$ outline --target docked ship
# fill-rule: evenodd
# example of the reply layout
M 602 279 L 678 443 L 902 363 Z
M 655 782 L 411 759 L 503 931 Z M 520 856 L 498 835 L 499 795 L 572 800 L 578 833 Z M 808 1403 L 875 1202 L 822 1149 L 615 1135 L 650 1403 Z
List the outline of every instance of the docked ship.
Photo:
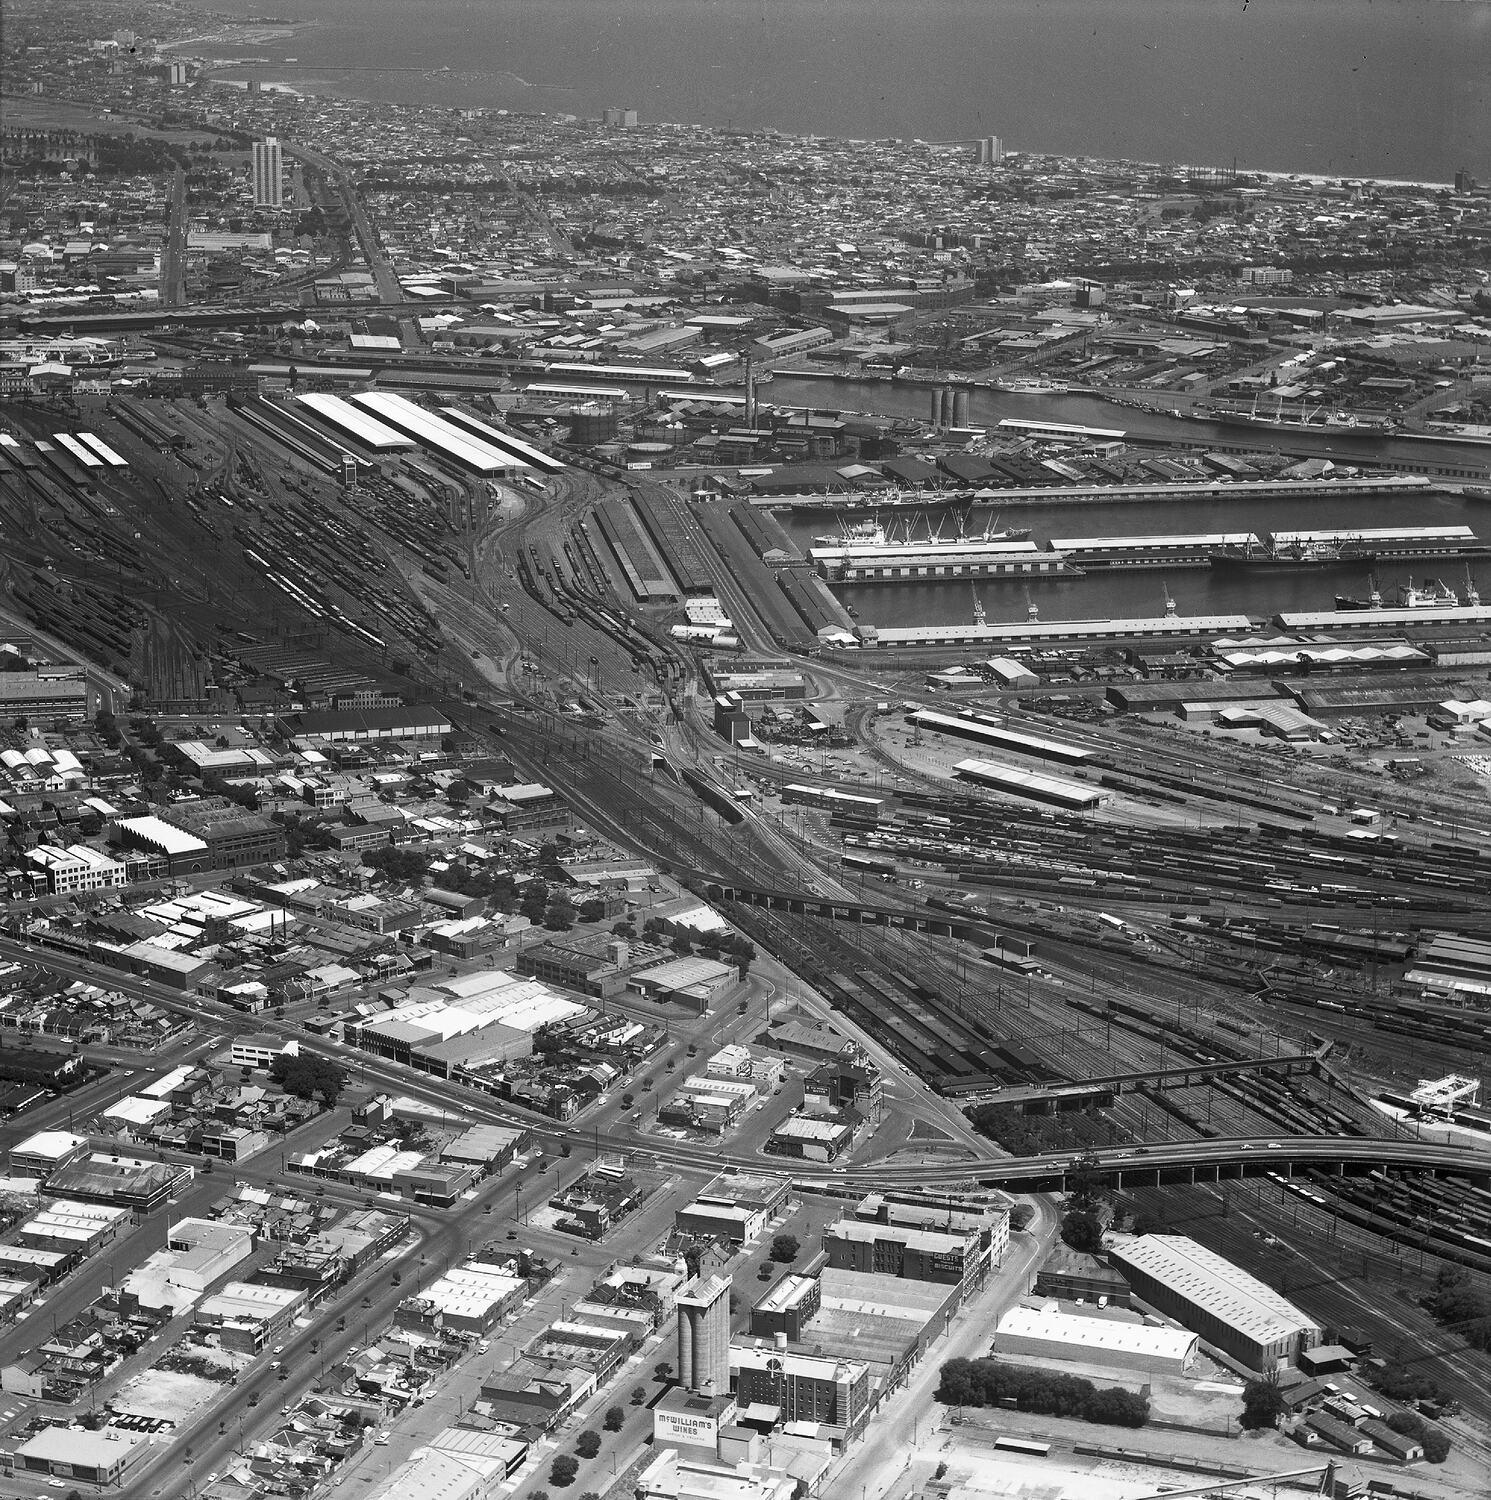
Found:
M 1074 388 L 1068 383 L 1041 378 L 1017 378 L 1008 380 L 995 380 L 992 384 L 992 389 L 1005 393 L 1018 394 L 1067 394 Z
M 1278 432 L 1352 436 L 1385 436 L 1397 431 L 1398 424 L 1390 418 L 1369 416 L 1340 411 L 1332 412 L 1324 407 L 1285 407 L 1282 402 L 1272 407 L 1260 408 L 1256 401 L 1251 408 L 1231 407 L 1214 403 L 1199 403 L 1188 413 L 1174 413 L 1190 419 L 1261 428 Z
M 1336 610 L 1349 611 L 1365 611 L 1383 608 L 1382 596 L 1374 575 L 1370 580 L 1370 591 L 1366 599 L 1337 594 L 1334 599 Z
M 1458 595 L 1439 578 L 1425 580 L 1422 586 L 1415 587 L 1411 577 L 1399 590 L 1398 607 L 1406 609 L 1429 608 L 1439 608 L 1459 605 L 1461 601 Z
M 1360 528 L 1337 531 L 1279 531 L 1214 549 L 1210 557 L 1212 567 L 1329 565 L 1339 563 L 1367 564 L 1428 558 L 1464 559 L 1484 555 L 1490 550 L 1469 526 Z
M 884 547 L 896 541 L 890 530 L 877 521 L 847 523 L 839 533 L 818 535 L 812 539 L 816 548 L 831 548 L 845 546 Z M 971 542 L 998 543 L 1029 541 L 1032 533 L 1030 527 L 996 529 L 992 523 L 983 532 L 971 534 L 959 530 L 957 535 L 945 537 L 940 534 L 940 528 L 914 544 L 931 548 Z M 903 544 L 911 545 L 912 540 L 909 526 Z
M 1334 539 L 1291 539 L 1283 542 L 1276 538 L 1258 538 L 1256 542 L 1234 543 L 1218 547 L 1209 554 L 1209 561 L 1213 568 L 1256 566 L 1323 566 L 1345 561 L 1360 562 L 1373 560 L 1375 554 Z

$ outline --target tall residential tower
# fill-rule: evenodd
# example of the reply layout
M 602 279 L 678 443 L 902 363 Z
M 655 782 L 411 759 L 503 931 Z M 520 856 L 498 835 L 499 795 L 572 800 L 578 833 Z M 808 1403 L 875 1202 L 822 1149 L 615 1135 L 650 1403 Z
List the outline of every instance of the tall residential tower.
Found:
M 278 209 L 282 206 L 281 149 L 277 137 L 270 136 L 254 143 L 252 166 L 254 205 L 260 207 Z

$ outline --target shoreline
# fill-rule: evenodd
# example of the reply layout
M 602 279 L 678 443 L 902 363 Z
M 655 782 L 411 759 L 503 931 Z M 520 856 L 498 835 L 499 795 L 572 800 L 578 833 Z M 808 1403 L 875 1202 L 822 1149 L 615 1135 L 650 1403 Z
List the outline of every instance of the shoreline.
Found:
M 442 68 L 372 68 L 360 65 L 341 66 L 298 62 L 294 65 L 324 76 L 297 85 L 260 76 L 261 89 L 305 98 L 318 96 L 417 110 L 430 105 L 395 99 L 357 89 L 355 75 L 416 76 L 429 80 L 466 81 L 464 76 Z M 1347 184 L 1428 191 L 1453 191 L 1453 181 L 1365 174 L 1337 174 L 1239 166 L 1238 175 L 1259 178 L 1270 184 L 1292 183 L 1323 187 Z M 199 64 L 209 85 L 246 88 L 249 75 L 276 66 L 256 59 L 238 60 L 204 57 L 185 59 Z M 1035 158 L 1161 170 L 1164 164 L 1144 160 L 1034 149 L 1009 152 L 1010 159 Z M 502 80 L 529 92 L 577 92 L 575 85 L 533 83 L 508 69 L 480 76 L 488 81 Z M 861 141 L 862 137 L 807 133 L 752 131 L 744 134 L 770 134 L 781 140 L 830 140 L 846 144 Z M 721 132 L 720 127 L 696 121 L 660 119 L 649 124 Z M 559 120 L 573 111 L 526 109 L 522 113 Z M 475 108 L 453 102 L 433 105 L 437 109 Z M 496 112 L 512 113 L 512 107 L 488 106 Z M 240 71 L 242 78 L 227 76 Z

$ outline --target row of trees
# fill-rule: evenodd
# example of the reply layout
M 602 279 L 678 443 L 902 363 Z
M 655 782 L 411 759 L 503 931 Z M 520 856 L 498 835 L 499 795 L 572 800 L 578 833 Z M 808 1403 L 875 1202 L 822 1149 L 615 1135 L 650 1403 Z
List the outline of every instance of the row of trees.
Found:
M 1471 1348 L 1483 1351 L 1491 1350 L 1491 1293 L 1463 1267 L 1446 1265 L 1441 1269 L 1424 1304 L 1440 1323 L 1454 1324 Z
M 552 1459 L 548 1481 L 558 1488 L 566 1488 L 575 1482 L 580 1464 L 575 1456 L 562 1454 Z M 575 1452 L 584 1460 L 593 1459 L 600 1451 L 603 1442 L 597 1431 L 586 1429 L 575 1440 Z M 625 1411 L 619 1406 L 612 1406 L 606 1412 L 603 1425 L 607 1432 L 619 1432 L 625 1423 Z M 579 1500 L 600 1500 L 594 1492 L 586 1492 Z M 540 1491 L 534 1496 L 534 1500 L 546 1492 Z
M 1086 1379 L 1004 1364 L 992 1359 L 953 1359 L 943 1364 L 936 1399 L 945 1405 L 981 1407 L 1003 1405 L 1027 1412 L 1080 1419 L 1099 1424 L 1136 1428 L 1145 1425 L 1149 1416 L 1148 1398 L 1117 1388 L 1099 1389 Z

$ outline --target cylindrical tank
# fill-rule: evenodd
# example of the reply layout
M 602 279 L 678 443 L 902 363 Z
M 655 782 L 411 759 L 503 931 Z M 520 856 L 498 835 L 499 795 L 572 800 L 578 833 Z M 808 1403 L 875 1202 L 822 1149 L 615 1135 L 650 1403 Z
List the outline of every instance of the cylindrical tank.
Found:
M 944 393 L 941 387 L 933 387 L 930 393 L 930 424 L 935 428 L 940 428 L 943 424 L 942 401 Z
M 960 389 L 953 393 L 953 416 L 951 425 L 960 428 L 968 427 L 970 399 L 969 392 L 965 389 Z
M 587 447 L 607 442 L 615 436 L 616 420 L 613 408 L 596 404 L 585 404 L 572 409 L 568 415 L 570 430 L 570 441 L 574 446 Z

